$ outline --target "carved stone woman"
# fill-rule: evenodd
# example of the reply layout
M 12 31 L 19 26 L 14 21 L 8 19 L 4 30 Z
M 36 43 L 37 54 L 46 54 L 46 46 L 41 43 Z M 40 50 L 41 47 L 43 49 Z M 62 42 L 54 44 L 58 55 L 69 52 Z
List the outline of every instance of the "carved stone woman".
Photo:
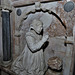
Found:
M 27 43 L 23 51 L 19 57 L 17 57 L 17 59 L 13 62 L 12 66 L 12 70 L 15 72 L 17 73 L 15 74 L 22 75 L 44 75 L 45 67 L 44 57 L 43 52 L 43 46 L 46 41 L 47 41 L 48 37 L 48 35 L 43 35 L 43 25 L 41 21 L 34 19 L 31 25 L 30 30 L 30 31 L 26 33 L 26 41 Z

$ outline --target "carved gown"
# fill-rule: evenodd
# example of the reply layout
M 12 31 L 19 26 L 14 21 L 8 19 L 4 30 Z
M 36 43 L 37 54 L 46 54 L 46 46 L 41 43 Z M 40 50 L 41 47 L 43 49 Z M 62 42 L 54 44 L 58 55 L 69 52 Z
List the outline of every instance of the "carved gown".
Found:
M 44 44 L 41 40 L 41 36 L 40 38 L 37 37 L 40 37 L 35 35 L 31 32 L 28 32 L 26 35 L 26 39 L 27 43 L 23 51 L 19 57 L 17 57 L 17 59 L 13 62 L 12 66 L 12 70 L 18 74 L 19 75 L 44 75 L 45 67 L 44 57 L 43 53 L 43 49 L 40 47 Z M 35 45 L 37 46 L 34 46 Z

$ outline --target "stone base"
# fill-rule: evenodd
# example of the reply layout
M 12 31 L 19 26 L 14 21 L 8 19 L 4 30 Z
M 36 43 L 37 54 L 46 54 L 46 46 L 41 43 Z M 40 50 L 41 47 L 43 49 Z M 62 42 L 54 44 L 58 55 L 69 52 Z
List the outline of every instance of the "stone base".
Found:
M 6 67 L 10 66 L 12 62 L 11 63 L 12 60 L 8 61 L 2 61 L 1 65 L 5 67 Z

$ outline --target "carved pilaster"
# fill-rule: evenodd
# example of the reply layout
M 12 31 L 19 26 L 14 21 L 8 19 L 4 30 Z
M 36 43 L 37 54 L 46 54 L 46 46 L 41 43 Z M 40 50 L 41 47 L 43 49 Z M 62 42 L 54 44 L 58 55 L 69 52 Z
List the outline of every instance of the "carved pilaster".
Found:
M 3 66 L 8 67 L 6 66 L 10 65 L 11 59 L 11 32 L 10 19 L 10 12 L 12 11 L 12 7 L 10 1 L 8 0 L 1 0 L 1 10 L 2 14 L 1 12 L 2 16 L 2 35 L 3 49 Z

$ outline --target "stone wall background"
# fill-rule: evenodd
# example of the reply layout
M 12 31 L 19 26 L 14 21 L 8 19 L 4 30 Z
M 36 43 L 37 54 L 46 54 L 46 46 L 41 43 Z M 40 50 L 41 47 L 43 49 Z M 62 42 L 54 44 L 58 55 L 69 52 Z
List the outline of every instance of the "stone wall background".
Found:
M 44 33 L 49 34 L 49 44 L 47 48 L 45 50 L 44 55 L 45 53 L 45 58 L 46 64 L 47 66 L 47 60 L 51 57 L 56 56 L 60 57 L 63 61 L 63 66 L 64 72 L 63 72 L 64 74 L 62 75 L 69 75 L 69 74 L 71 75 L 72 71 L 72 66 L 71 68 L 73 57 L 72 55 L 74 50 L 73 49 L 73 45 L 67 45 L 67 48 L 64 44 L 65 39 L 65 35 L 66 31 L 60 22 L 55 16 L 51 15 L 49 15 L 48 13 L 38 12 L 34 13 L 36 14 L 32 14 L 28 15 L 28 18 L 24 21 L 23 21 L 21 29 L 23 32 L 20 37 L 16 37 L 15 34 L 17 26 L 17 22 L 18 22 L 20 16 L 16 16 L 18 15 L 16 13 L 17 9 L 21 9 L 22 12 L 29 7 L 34 7 L 34 5 L 30 5 L 28 6 L 16 7 L 14 8 L 13 6 L 13 10 L 10 17 L 11 19 L 11 29 L 12 41 L 11 39 L 12 46 L 13 60 L 22 52 L 24 48 L 26 43 L 25 38 L 25 34 L 29 29 L 31 23 L 33 19 L 37 19 L 36 18 L 41 20 L 44 24 Z M 66 2 L 66 0 L 62 0 L 64 1 L 54 2 L 52 2 L 42 3 L 42 6 L 48 8 L 46 9 L 50 9 L 58 15 L 67 27 L 68 39 L 68 40 L 73 41 L 73 27 L 75 23 L 75 8 L 70 12 L 68 13 L 64 11 L 63 7 Z M 0 35 L 2 35 L 1 33 L 2 23 L 0 18 L 0 20 Z M 10 0 L 12 1 L 11 3 L 12 5 L 12 2 L 18 1 L 22 1 L 20 0 Z M 0 42 L 0 52 L 2 49 L 1 43 L 2 44 L 3 43 Z M 0 36 L 0 41 L 3 41 L 2 40 L 2 39 Z M 30 2 L 30 0 L 26 0 L 29 2 Z M 75 3 L 75 0 L 71 0 L 74 1 Z

